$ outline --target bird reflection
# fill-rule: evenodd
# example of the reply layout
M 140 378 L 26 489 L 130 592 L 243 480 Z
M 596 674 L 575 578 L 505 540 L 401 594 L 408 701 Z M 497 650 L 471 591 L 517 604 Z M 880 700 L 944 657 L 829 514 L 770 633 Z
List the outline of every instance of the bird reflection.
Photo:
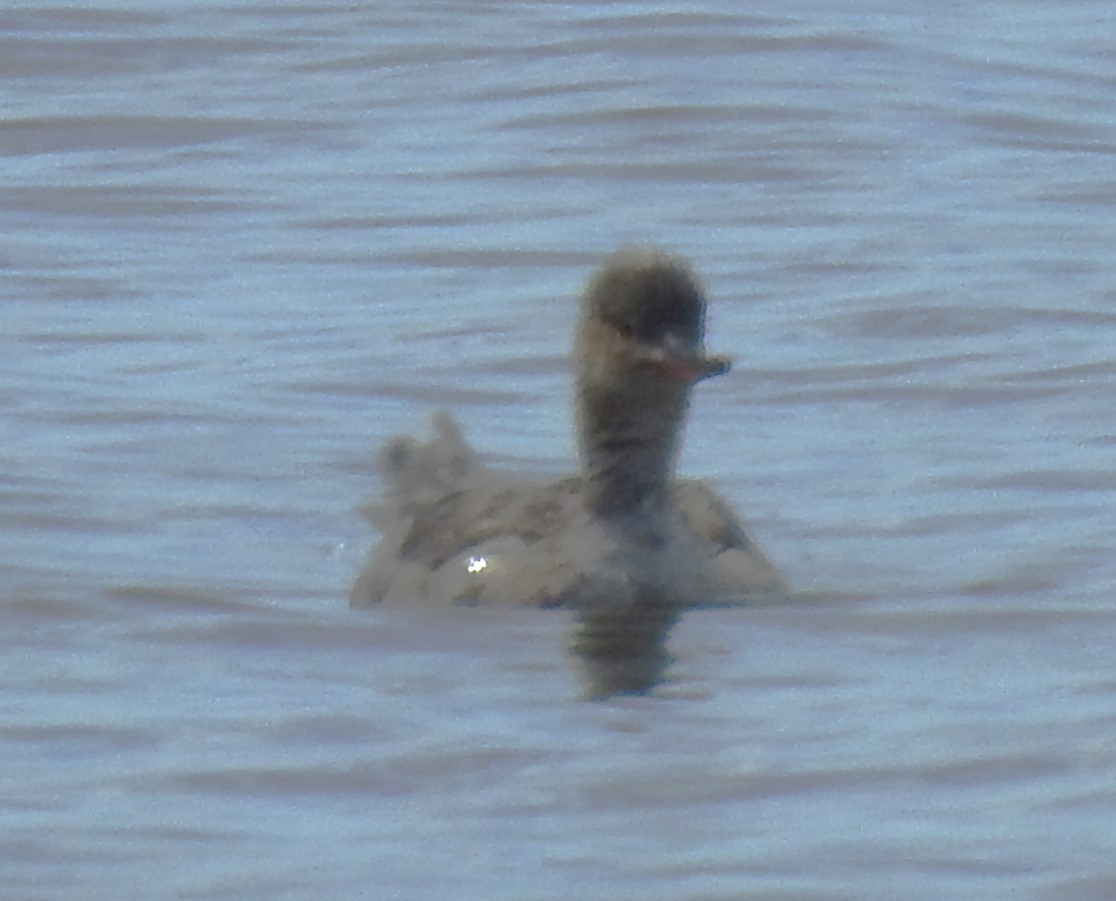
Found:
M 667 649 L 668 634 L 680 615 L 677 606 L 646 604 L 630 611 L 602 613 L 592 616 L 579 615 L 575 624 L 570 649 L 579 664 L 587 698 L 600 699 L 619 694 L 641 694 L 649 691 L 663 681 L 665 672 L 672 658 Z

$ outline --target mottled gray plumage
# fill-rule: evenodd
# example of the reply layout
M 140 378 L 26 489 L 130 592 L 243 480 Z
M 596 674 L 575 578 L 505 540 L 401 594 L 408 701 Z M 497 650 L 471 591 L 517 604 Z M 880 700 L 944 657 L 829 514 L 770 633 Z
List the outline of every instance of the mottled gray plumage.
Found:
M 435 415 L 435 435 L 425 443 L 396 438 L 380 454 L 387 496 L 368 513 L 384 537 L 351 593 L 354 607 L 382 603 L 503 604 L 570 608 L 591 619 L 650 617 L 664 635 L 678 609 L 737 601 L 786 591 L 780 576 L 754 544 L 727 504 L 702 482 L 674 480 L 674 469 L 691 386 L 698 380 L 728 371 L 727 360 L 706 356 L 703 346 L 705 303 L 700 285 L 684 262 L 653 251 L 629 251 L 614 256 L 592 279 L 582 300 L 574 348 L 581 474 L 549 483 L 532 482 L 483 467 L 448 415 Z M 591 642 L 592 628 L 580 640 Z

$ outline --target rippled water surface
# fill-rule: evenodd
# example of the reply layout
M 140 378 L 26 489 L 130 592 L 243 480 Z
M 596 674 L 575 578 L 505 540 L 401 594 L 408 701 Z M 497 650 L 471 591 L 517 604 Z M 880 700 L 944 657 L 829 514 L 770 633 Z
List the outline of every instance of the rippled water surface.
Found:
M 1116 16 L 1108 2 L 852 3 L 229 3 L 8 3 L 0 13 L 0 598 L 4 616 L 0 874 L 7 898 L 421 898 L 1108 899 L 1116 896 L 1116 562 L 1116 340 L 1116 55 Z M 582 702 L 560 612 L 348 610 L 345 594 L 375 536 L 357 513 L 379 490 L 374 451 L 392 433 L 423 430 L 433 407 L 450 408 L 493 464 L 544 474 L 572 468 L 566 353 L 574 297 L 604 253 L 631 242 L 660 244 L 691 257 L 710 289 L 710 348 L 735 356 L 734 374 L 697 390 L 682 468 L 716 481 L 808 604 L 693 613 L 674 631 L 672 679 L 647 697 Z

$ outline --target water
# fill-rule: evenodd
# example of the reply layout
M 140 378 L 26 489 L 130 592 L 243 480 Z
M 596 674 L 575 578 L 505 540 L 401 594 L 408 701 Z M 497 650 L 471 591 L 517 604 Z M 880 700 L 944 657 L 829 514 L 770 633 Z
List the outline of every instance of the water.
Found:
M 821 899 L 870 898 L 1109 899 L 1116 891 L 1115 614 L 1114 327 L 1116 21 L 1105 2 L 939 4 L 917 12 L 894 0 L 840 4 L 488 4 L 138 4 L 105 0 L 78 5 L 8 4 L 0 15 L 0 315 L 0 597 L 4 612 L 0 872 L 8 898 L 592 897 Z M 421 430 L 432 407 L 451 408 L 494 463 L 545 474 L 572 467 L 566 355 L 574 295 L 605 252 L 630 241 L 659 243 L 691 257 L 711 290 L 710 349 L 735 355 L 734 375 L 698 389 L 683 469 L 716 480 L 795 587 L 824 599 L 796 607 L 692 614 L 674 631 L 671 681 L 648 697 L 582 702 L 561 613 L 348 611 L 344 595 L 374 537 L 356 511 L 378 491 L 373 453 L 392 433 Z

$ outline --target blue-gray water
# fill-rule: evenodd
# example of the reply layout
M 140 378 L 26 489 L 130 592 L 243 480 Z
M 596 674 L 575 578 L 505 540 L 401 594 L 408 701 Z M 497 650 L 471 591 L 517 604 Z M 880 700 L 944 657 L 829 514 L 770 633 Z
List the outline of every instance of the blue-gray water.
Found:
M 883 0 L 734 3 L 141 3 L 95 0 L 82 4 L 8 3 L 0 14 L 0 566 L 3 790 L 0 794 L 0 893 L 16 899 L 220 898 L 1109 899 L 1116 896 L 1116 514 L 1116 286 L 1116 16 L 1107 0 L 922 4 Z M 373 453 L 394 432 L 423 430 L 432 407 L 450 408 L 494 463 L 540 474 L 573 467 L 565 357 L 574 296 L 604 253 L 627 242 L 656 243 L 690 256 L 710 288 L 710 349 L 735 356 L 734 374 L 698 389 L 682 468 L 720 486 L 795 587 L 824 599 L 806 606 L 694 613 L 673 634 L 671 681 L 647 697 L 584 703 L 565 648 L 568 624 L 561 613 L 349 611 L 344 595 L 374 537 L 356 511 L 378 492 Z

